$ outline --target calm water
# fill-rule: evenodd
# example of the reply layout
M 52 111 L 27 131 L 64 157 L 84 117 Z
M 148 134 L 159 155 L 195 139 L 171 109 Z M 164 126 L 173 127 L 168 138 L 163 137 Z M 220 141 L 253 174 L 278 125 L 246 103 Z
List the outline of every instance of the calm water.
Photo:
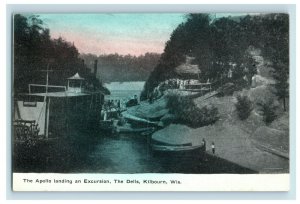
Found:
M 21 151 L 19 147 L 15 155 L 14 172 L 46 172 L 69 173 L 253 173 L 255 172 L 214 156 L 210 156 L 203 153 L 196 154 L 194 153 L 189 154 L 157 153 L 152 153 L 149 138 L 136 134 L 122 134 L 117 136 L 100 134 L 95 136 L 82 135 L 86 140 L 81 139 L 73 141 L 69 140 L 59 141 L 59 143 L 47 144 L 49 143 L 42 144 L 30 149 L 30 153 L 27 149 Z
M 78 137 L 63 140 L 52 143 L 43 143 L 38 145 L 34 148 L 15 147 L 14 162 L 14 172 L 48 172 L 71 173 L 255 173 L 252 171 L 222 159 L 201 153 L 197 154 L 193 153 L 189 154 L 157 153 L 152 152 L 150 142 L 150 137 L 144 136 L 137 134 L 128 134 L 112 135 L 98 132 L 91 135 L 84 133 L 80 133 Z M 112 88 L 110 97 L 123 98 L 130 97 L 134 94 L 140 95 L 143 83 L 127 83 L 126 86 L 121 86 L 122 83 L 109 84 Z M 131 91 L 129 87 L 135 87 Z

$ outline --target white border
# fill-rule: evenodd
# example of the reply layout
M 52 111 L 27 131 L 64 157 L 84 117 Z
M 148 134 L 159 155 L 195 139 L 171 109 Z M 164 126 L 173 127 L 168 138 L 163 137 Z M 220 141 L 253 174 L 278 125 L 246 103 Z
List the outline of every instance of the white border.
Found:
M 205 174 L 57 174 L 49 173 L 45 174 L 31 173 L 13 173 L 13 187 L 14 191 L 230 191 L 289 191 L 289 174 Z M 110 183 L 102 183 L 104 180 Z M 172 184 L 170 180 L 177 182 Z M 80 181 L 80 183 L 76 183 L 75 180 Z M 64 183 L 56 183 L 61 181 Z
M 191 194 L 187 193 L 183 194 L 177 194 L 169 193 L 159 194 L 161 199 L 169 198 L 180 199 L 184 198 L 189 199 L 291 199 L 295 198 L 296 177 L 294 172 L 291 171 L 292 185 L 293 187 L 289 194 L 274 194 L 266 192 L 262 194 L 252 193 L 245 193 L 208 194 L 199 193 L 197 194 Z M 53 193 L 49 194 L 38 194 L 32 193 L 22 194 L 16 194 L 12 195 L 10 189 L 10 179 L 9 175 L 10 167 L 5 168 L 7 169 L 1 168 L 2 181 L 6 180 L 7 184 L 2 183 L 1 199 L 5 199 L 7 195 L 8 199 L 49 199 L 57 198 L 64 199 L 82 199 L 82 194 L 57 194 Z M 157 194 L 134 194 L 130 193 L 128 194 L 121 194 L 124 199 L 153 199 L 157 198 Z M 228 1 L 225 3 L 254 3 L 259 4 L 270 3 L 282 3 L 286 4 L 290 3 L 295 3 L 297 2 L 288 0 L 284 1 L 274 0 L 273 1 L 255 0 L 251 1 Z M 6 83 L 7 74 L 5 69 L 1 69 L 1 86 L 1 93 L 7 92 L 6 96 L 10 96 L 9 89 L 5 88 L 8 83 Z M 108 195 L 102 193 L 101 196 L 95 196 L 95 194 L 91 194 L 91 197 L 86 197 L 90 195 L 84 194 L 86 199 L 117 199 L 116 195 L 120 196 L 120 194 L 113 194 Z M 1 25 L 3 25 L 7 22 L 5 17 L 6 13 L 4 1 L 3 3 L 2 1 L 0 13 L 1 17 Z M 42 1 L 36 1 L 28 0 L 27 3 L 55 3 L 60 4 L 69 3 L 63 0 Z M 295 39 L 294 40 L 291 47 L 293 56 L 291 65 L 295 66 L 296 54 Z M 2 131 L 7 129 L 6 122 L 7 117 L 6 118 L 2 113 L 0 125 Z M 1 154 L 3 161 L 7 159 L 6 154 L 6 143 L 2 142 Z M 1 44 L 3 45 L 7 42 L 5 36 L 11 32 L 8 29 L 7 32 L 0 32 L 1 38 Z M 8 56 L 6 59 L 4 54 L 6 49 L 4 45 L 1 48 L 1 63 L 10 58 Z M 292 134 L 297 135 L 294 131 L 296 127 L 295 120 L 296 114 L 295 111 L 292 119 L 291 126 L 294 133 Z M 291 161 L 292 168 L 296 166 L 296 161 L 295 157 L 297 149 L 291 153 L 293 158 Z M 133 3 L 156 3 L 154 2 L 163 3 L 167 3 L 164 1 L 157 1 L 145 1 L 141 2 L 137 1 L 129 1 Z M 83 3 L 87 4 L 90 3 L 95 4 L 99 2 L 87 0 L 84 2 L 75 0 L 71 3 Z M 7 101 L 1 100 L 0 106 L 5 112 Z M 185 4 L 190 2 L 195 3 L 199 2 L 186 0 L 183 3 L 176 0 L 170 2 Z M 212 0 L 208 2 L 213 4 L 224 3 L 221 1 L 216 1 Z M 111 4 L 116 3 L 125 3 L 122 1 L 113 1 L 115 0 L 107 2 Z M 225 5 L 224 7 L 227 12 L 231 9 L 231 5 Z M 5 1 L 8 3 L 23 3 L 23 1 Z M 299 51 L 299 41 L 297 41 L 297 51 Z M 296 79 L 296 70 L 294 70 L 294 79 Z M 294 94 L 296 91 L 296 87 L 293 86 Z M 296 140 L 294 137 L 293 143 L 296 144 Z M 269 5 L 270 9 L 275 5 Z M 297 108 L 297 115 L 299 114 L 299 110 Z M 299 19 L 299 14 L 297 14 L 297 19 Z M 297 72 L 297 77 L 299 77 L 299 72 Z M 297 92 L 299 96 L 299 88 Z M 299 147 L 299 139 L 297 143 Z M 299 31 L 299 26 L 296 31 Z M 6 63 L 9 64 L 9 59 Z M 297 80 L 297 87 L 299 82 Z M 57 8 L 58 11 L 61 7 Z M 6 196 L 5 194 L 5 188 L 6 189 Z M 282 6 L 286 8 L 286 5 Z M 287 10 L 291 11 L 291 8 Z M 91 8 L 90 10 L 95 10 Z M 258 4 L 257 8 L 259 8 Z M 277 8 L 281 6 L 277 6 Z

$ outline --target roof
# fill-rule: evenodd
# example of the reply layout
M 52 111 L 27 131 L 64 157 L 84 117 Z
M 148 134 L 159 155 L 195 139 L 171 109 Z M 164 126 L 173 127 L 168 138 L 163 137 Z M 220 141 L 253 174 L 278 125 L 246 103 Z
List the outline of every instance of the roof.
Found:
M 62 91 L 64 92 L 56 92 L 40 93 L 25 93 L 20 95 L 36 96 L 40 96 L 45 97 L 43 96 L 52 97 L 71 97 L 86 96 L 96 94 L 102 93 L 101 94 L 105 95 L 106 94 L 101 91 L 87 92 L 76 93 L 74 92 Z
M 75 80 L 84 80 L 84 78 L 80 77 L 79 73 L 77 72 L 76 74 L 71 77 L 67 78 L 70 80 L 70 79 Z
M 40 96 L 45 97 L 43 96 L 52 97 L 71 97 L 82 96 L 91 95 L 87 93 L 78 93 L 63 91 L 65 92 L 54 92 L 42 93 L 38 93 L 22 94 L 23 95 L 38 96 Z

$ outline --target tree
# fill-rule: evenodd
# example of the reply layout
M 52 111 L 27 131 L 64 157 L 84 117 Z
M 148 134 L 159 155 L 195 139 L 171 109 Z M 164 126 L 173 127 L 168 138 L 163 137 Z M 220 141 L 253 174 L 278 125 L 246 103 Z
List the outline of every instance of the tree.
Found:
M 155 88 L 161 82 L 169 78 L 179 77 L 174 70 L 179 65 L 184 62 L 185 55 L 193 55 L 201 71 L 200 80 L 206 82 L 208 78 L 213 84 L 214 88 L 218 88 L 228 82 L 250 87 L 253 75 L 257 74 L 257 63 L 249 52 L 249 48 L 253 47 L 261 50 L 262 57 L 268 61 L 272 62 L 274 71 L 273 77 L 276 81 L 275 87 L 278 98 L 283 100 L 284 107 L 285 109 L 285 98 L 288 97 L 289 53 L 288 39 L 289 35 L 288 23 L 289 23 L 288 15 L 284 14 L 270 14 L 234 17 L 214 18 L 206 14 L 190 14 L 186 16 L 186 21 L 179 25 L 172 33 L 170 39 L 166 44 L 164 51 L 158 64 L 150 75 L 146 83 L 142 95 L 145 96 Z M 232 77 L 227 77 L 229 72 L 233 72 Z M 244 75 L 248 80 L 248 84 L 245 84 Z M 281 74 L 284 77 L 280 78 Z
M 247 119 L 250 115 L 253 109 L 253 107 L 252 103 L 248 97 L 247 96 L 243 96 L 239 95 L 235 98 L 237 99 L 237 103 L 235 104 L 238 115 L 241 120 L 243 120 Z
M 290 97 L 289 96 L 289 86 L 288 82 L 289 78 L 288 70 L 287 70 L 285 65 L 278 65 L 276 66 L 276 70 L 277 71 L 273 72 L 273 77 L 276 81 L 275 85 L 274 83 L 275 90 L 276 91 L 274 91 L 279 100 L 282 100 L 283 104 L 283 108 L 285 112 L 286 110 L 286 98 Z
M 288 82 L 289 76 L 289 18 L 287 14 L 272 14 L 262 19 L 265 26 L 265 29 L 263 37 L 264 39 L 264 44 L 263 55 L 272 62 L 273 71 L 272 74 L 276 82 L 274 88 L 275 86 L 275 93 L 279 99 L 283 101 L 283 107 L 286 112 L 286 99 L 289 94 L 288 90 L 289 86 Z
M 98 65 L 99 69 L 96 76 L 105 82 L 118 81 L 122 82 L 125 81 L 145 81 L 148 77 L 151 72 L 158 63 L 160 58 L 160 54 L 154 53 L 146 53 L 143 55 L 138 56 L 126 55 L 113 54 L 103 55 L 98 56 L 90 54 L 81 54 L 79 58 L 82 58 L 89 69 L 93 70 L 95 60 L 98 60 Z
M 260 108 L 260 110 L 262 113 L 264 121 L 267 125 L 269 124 L 276 119 L 277 116 L 275 112 L 276 108 L 276 107 L 273 102 L 274 101 L 268 100 L 267 102 L 261 103 L 257 103 L 257 104 Z
M 14 46 L 13 50 L 14 54 L 14 59 L 13 63 L 14 67 L 14 93 L 27 92 L 29 82 L 30 83 L 40 83 L 45 84 L 46 78 L 45 73 L 40 71 L 48 68 L 54 70 L 50 76 L 49 74 L 49 84 L 60 85 L 66 85 L 66 78 L 67 78 L 73 75 L 77 72 L 82 76 L 87 79 L 87 83 L 93 84 L 94 87 L 101 88 L 101 84 L 95 78 L 82 62 L 82 61 L 79 57 L 79 53 L 76 47 L 71 43 L 61 38 L 55 39 L 50 39 L 50 30 L 44 27 L 43 21 L 38 18 L 40 17 L 35 15 L 27 17 L 17 14 L 14 17 L 14 25 L 13 29 L 14 35 Z

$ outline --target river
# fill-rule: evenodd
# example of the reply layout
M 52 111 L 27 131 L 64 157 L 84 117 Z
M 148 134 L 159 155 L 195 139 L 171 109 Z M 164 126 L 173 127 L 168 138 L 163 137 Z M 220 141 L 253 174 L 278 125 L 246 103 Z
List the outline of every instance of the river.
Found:
M 76 140 L 68 139 L 52 144 L 42 144 L 36 149 L 30 149 L 31 153 L 29 154 L 30 158 L 17 156 L 14 169 L 15 172 L 48 172 L 71 173 L 204 173 L 255 173 L 250 170 L 214 156 L 205 153 L 193 154 L 189 154 L 156 153 L 151 151 L 151 136 L 145 136 L 135 133 L 114 135 L 98 132 L 91 135 L 85 135 L 85 133 L 80 133 L 80 137 Z M 119 83 L 117 82 L 109 85 L 112 94 L 108 97 L 111 99 L 130 98 L 132 94 L 139 95 L 143 86 L 143 82 L 139 82 L 135 84 L 131 82 L 127 83 Z M 17 155 L 26 155 L 21 152 Z M 132 90 L 128 87 L 134 87 Z

